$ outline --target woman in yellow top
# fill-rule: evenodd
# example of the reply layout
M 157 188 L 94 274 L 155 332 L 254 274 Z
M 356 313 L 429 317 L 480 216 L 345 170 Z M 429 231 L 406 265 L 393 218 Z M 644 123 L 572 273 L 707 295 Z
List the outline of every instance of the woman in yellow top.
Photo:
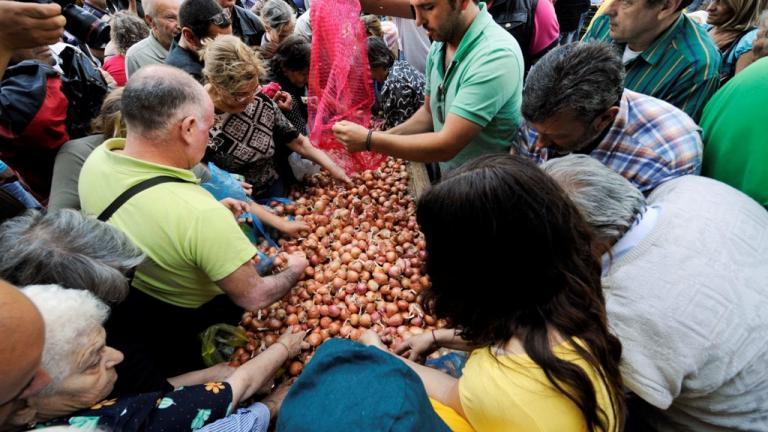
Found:
M 439 414 L 450 408 L 477 431 L 621 431 L 623 423 L 624 403 L 618 364 L 622 352 L 619 340 L 608 331 L 600 280 L 601 264 L 593 250 L 590 229 L 562 189 L 532 162 L 512 155 L 489 155 L 468 163 L 430 190 L 418 201 L 417 220 L 426 237 L 427 267 L 433 286 L 424 293 L 424 303 L 436 317 L 445 318 L 454 329 L 442 329 L 409 338 L 396 349 L 420 376 Z M 414 362 L 440 347 L 472 351 L 460 380 Z M 385 348 L 372 331 L 363 337 L 363 342 Z M 442 416 L 450 426 L 458 428 L 447 416 Z

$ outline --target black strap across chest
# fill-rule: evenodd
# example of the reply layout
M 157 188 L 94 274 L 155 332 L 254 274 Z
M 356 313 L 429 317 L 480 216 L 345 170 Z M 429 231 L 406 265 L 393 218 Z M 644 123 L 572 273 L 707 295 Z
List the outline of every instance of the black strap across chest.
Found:
M 129 188 L 122 193 L 98 216 L 98 220 L 105 222 L 109 220 L 115 212 L 131 198 L 137 194 L 145 190 L 160 184 L 172 182 L 183 183 L 191 183 L 188 181 L 177 177 L 167 176 L 159 176 L 147 179 Z

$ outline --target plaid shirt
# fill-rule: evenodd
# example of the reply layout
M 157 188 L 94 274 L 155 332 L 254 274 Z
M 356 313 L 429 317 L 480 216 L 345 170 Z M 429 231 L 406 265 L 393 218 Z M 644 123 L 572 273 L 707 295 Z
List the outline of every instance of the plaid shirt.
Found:
M 620 109 L 612 125 L 603 139 L 590 155 L 626 178 L 646 195 L 663 182 L 682 175 L 700 173 L 703 147 L 699 128 L 688 115 L 664 101 L 625 89 L 620 104 Z M 548 149 L 533 150 L 539 134 L 534 129 L 529 127 L 527 135 L 527 151 L 522 151 L 540 163 L 546 161 L 549 156 Z
M 682 13 L 677 21 L 636 58 L 625 64 L 626 73 L 625 84 L 626 88 L 664 100 L 681 109 L 697 122 L 706 103 L 718 88 L 721 56 L 717 48 L 705 30 Z M 595 18 L 595 22 L 583 38 L 584 42 L 593 40 L 614 43 L 621 56 L 627 44 L 619 44 L 613 41 L 610 34 L 610 19 L 606 14 Z

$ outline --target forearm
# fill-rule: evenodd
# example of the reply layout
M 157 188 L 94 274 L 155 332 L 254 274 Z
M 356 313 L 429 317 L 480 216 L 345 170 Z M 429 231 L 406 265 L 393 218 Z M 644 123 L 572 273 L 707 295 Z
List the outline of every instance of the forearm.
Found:
M 433 131 L 433 124 L 431 115 L 425 105 L 423 105 L 407 120 L 399 125 L 389 129 L 385 133 L 396 135 L 406 135 L 419 134 Z
M 306 136 L 301 135 L 288 146 L 290 148 L 301 156 L 319 165 L 329 171 L 334 177 L 338 178 L 344 175 L 344 171 L 323 151 L 315 147 L 311 144 Z
M 468 352 L 473 350 L 478 347 L 463 339 L 459 334 L 457 330 L 453 329 L 449 329 L 444 329 L 434 330 L 434 337 L 439 347 Z
M 411 9 L 409 0 L 361 0 L 360 2 L 363 12 L 374 14 L 414 19 L 413 13 Z
M 222 381 L 231 376 L 235 369 L 223 363 L 204 369 L 194 371 L 174 377 L 168 378 L 168 382 L 175 388 L 182 386 L 186 386 L 197 385 L 209 382 Z
M 438 162 L 447 161 L 453 158 L 458 152 L 454 148 L 450 147 L 445 143 L 441 134 L 436 132 L 424 133 L 413 135 L 392 135 L 388 133 L 382 133 L 374 132 L 371 139 L 371 150 L 398 158 L 419 162 Z
M 263 352 L 239 367 L 235 371 L 226 381 L 231 385 L 233 394 L 233 403 L 236 404 L 241 401 L 249 398 L 266 384 L 275 374 L 280 367 L 288 358 L 288 350 L 282 343 L 275 343 Z
M 424 385 L 427 393 L 430 397 L 451 408 L 464 417 L 463 410 L 457 395 L 457 390 L 458 380 L 443 372 L 420 364 L 398 356 L 388 351 L 384 350 L 383 351 L 395 356 L 404 362 L 418 375 Z
M 252 202 L 249 209 L 251 213 L 261 221 L 266 224 L 272 227 L 282 231 L 282 228 L 284 220 L 280 217 L 271 212 L 258 203 Z
M 253 306 L 257 306 L 246 310 L 255 310 L 266 307 L 281 299 L 294 286 L 295 286 L 303 274 L 303 270 L 298 272 L 295 268 L 289 267 L 278 274 L 262 278 L 262 283 L 253 291 L 263 291 Z

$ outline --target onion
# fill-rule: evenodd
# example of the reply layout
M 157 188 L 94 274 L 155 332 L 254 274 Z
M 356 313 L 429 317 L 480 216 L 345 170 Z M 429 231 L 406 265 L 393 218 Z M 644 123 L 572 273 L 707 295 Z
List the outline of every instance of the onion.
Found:
M 288 368 L 288 373 L 292 376 L 298 376 L 302 371 L 304 367 L 303 363 L 299 361 L 295 361 L 291 362 Z
M 311 333 L 307 338 L 307 342 L 313 347 L 318 347 L 323 341 L 323 340 L 322 336 L 318 333 Z

